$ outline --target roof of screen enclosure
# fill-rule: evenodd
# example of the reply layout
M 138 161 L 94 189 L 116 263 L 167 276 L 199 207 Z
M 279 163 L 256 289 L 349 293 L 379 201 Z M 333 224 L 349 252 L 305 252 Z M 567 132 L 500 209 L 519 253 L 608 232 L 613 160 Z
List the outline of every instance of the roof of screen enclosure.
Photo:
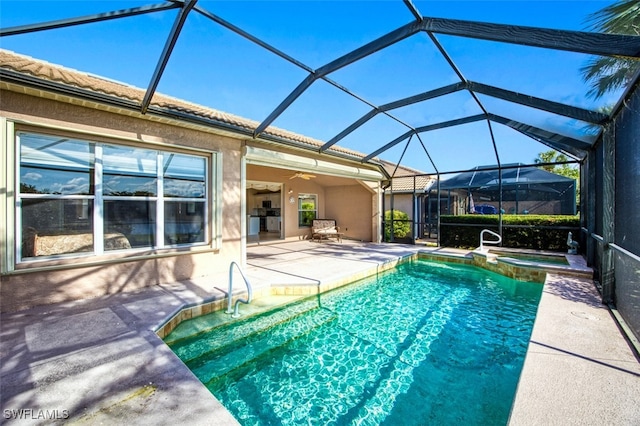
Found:
M 575 180 L 557 174 L 551 173 L 536 167 L 527 166 L 523 164 L 505 164 L 501 176 L 502 183 L 501 184 L 503 188 L 517 187 L 537 184 L 541 185 L 548 184 L 563 184 L 569 186 L 574 186 Z M 500 184 L 500 179 L 499 172 L 495 166 L 478 166 L 472 171 L 461 173 L 441 183 L 440 188 L 444 190 L 449 189 L 480 189 L 497 188 Z
M 576 160 L 581 160 L 596 141 L 602 126 L 610 120 L 609 114 L 466 79 L 454 52 L 450 52 L 440 38 L 452 37 L 502 43 L 595 55 L 640 58 L 640 37 L 634 36 L 550 29 L 429 17 L 423 15 L 411 0 L 406 0 L 393 6 L 405 8 L 408 18 L 405 24 L 315 69 L 213 13 L 196 0 L 174 0 L 168 2 L 72 18 L 0 29 L 0 36 L 5 37 L 171 10 L 176 10 L 176 16 L 143 98 L 137 107 L 141 113 L 147 112 L 188 16 L 197 14 L 255 44 L 300 69 L 305 76 L 289 94 L 254 128 L 250 136 L 270 139 L 276 142 L 292 144 L 290 140 L 270 136 L 268 128 L 317 82 L 322 81 L 361 103 L 367 112 L 330 138 L 323 138 L 323 145 L 315 149 L 322 153 L 353 158 L 336 149 L 347 137 L 373 119 L 383 116 L 393 121 L 403 129 L 392 139 L 377 143 L 358 160 L 379 164 L 377 157 L 392 149 L 402 153 L 394 161 L 401 165 L 407 148 L 412 142 L 424 154 L 425 164 L 439 173 L 452 171 L 439 169 L 423 139 L 427 132 L 478 122 L 486 123 L 496 157 L 498 156 L 494 134 L 494 123 L 505 126 Z M 389 48 L 419 34 L 426 34 L 430 48 L 434 48 L 446 63 L 453 77 L 450 83 L 402 97 L 383 104 L 375 104 L 332 79 L 332 74 L 361 61 L 373 54 Z M 478 113 L 416 125 L 405 120 L 397 112 L 402 108 L 456 94 L 466 92 Z M 569 135 L 561 129 L 549 130 L 509 115 L 510 108 L 504 113 L 499 113 L 488 107 L 488 99 L 496 99 L 509 105 L 540 111 L 580 123 L 592 130 L 580 135 Z

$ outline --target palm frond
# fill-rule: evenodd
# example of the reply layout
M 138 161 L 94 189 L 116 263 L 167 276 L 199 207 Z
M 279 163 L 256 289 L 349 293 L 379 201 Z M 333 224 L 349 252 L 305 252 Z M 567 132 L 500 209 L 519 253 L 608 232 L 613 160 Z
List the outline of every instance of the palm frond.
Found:
M 589 61 L 580 70 L 585 82 L 591 83 L 587 95 L 594 98 L 602 97 L 605 93 L 625 87 L 630 83 L 640 68 L 640 61 L 631 58 L 613 57 L 598 57 Z M 640 0 L 618 0 L 618 1 L 590 15 L 587 21 L 591 30 L 599 32 L 636 35 L 640 35 Z
M 610 33 L 623 34 L 640 35 L 640 0 L 621 0 L 592 14 L 587 18 L 587 22 L 589 29 L 599 32 Z

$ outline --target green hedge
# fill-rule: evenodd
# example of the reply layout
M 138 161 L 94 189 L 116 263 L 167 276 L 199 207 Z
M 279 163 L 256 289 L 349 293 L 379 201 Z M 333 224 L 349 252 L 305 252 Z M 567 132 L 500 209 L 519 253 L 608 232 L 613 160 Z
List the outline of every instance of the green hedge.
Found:
M 503 231 L 503 247 L 558 251 L 564 252 L 568 249 L 566 244 L 568 232 L 572 232 L 574 240 L 578 240 L 580 233 L 580 216 L 573 216 L 559 215 L 555 216 L 545 215 L 502 215 Z M 480 232 L 484 229 L 489 229 L 498 233 L 498 215 L 464 215 L 460 216 L 444 215 L 440 217 L 440 245 L 447 247 L 472 248 L 480 247 Z M 488 235 L 486 239 L 495 239 L 495 237 Z

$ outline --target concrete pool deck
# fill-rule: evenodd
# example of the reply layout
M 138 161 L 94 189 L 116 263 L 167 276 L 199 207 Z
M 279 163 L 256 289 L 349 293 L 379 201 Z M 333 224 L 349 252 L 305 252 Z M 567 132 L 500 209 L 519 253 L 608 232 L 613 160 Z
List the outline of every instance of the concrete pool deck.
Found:
M 223 296 L 228 284 L 228 271 L 223 271 L 214 279 L 163 284 L 134 293 L 117 294 L 94 299 L 39 307 L 0 315 L 0 406 L 3 424 L 95 423 L 112 424 L 173 424 L 177 423 L 217 425 L 238 424 L 235 420 L 168 348 L 154 332 L 185 305 L 192 305 Z M 601 304 L 593 282 L 580 278 L 549 275 L 545 286 L 510 421 L 514 425 L 535 424 L 628 425 L 640 423 L 640 365 L 607 309 Z M 346 240 L 342 243 L 297 241 L 247 247 L 248 263 L 244 271 L 254 287 L 294 284 L 339 282 L 374 271 L 405 256 L 424 250 L 464 257 L 467 251 L 416 246 L 360 243 Z

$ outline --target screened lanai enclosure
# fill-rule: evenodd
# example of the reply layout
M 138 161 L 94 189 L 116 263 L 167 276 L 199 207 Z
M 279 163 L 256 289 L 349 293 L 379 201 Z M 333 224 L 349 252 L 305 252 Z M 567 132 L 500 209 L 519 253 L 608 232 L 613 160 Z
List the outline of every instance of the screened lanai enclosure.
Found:
M 506 164 L 499 168 L 495 165 L 474 167 L 471 171 L 459 173 L 440 181 L 432 176 L 395 177 L 386 198 L 388 209 L 409 212 L 411 234 L 414 240 L 439 240 L 440 231 L 440 215 L 465 215 L 469 214 L 492 215 L 504 214 L 561 215 L 575 215 L 577 211 L 577 188 L 578 182 L 574 179 L 550 172 L 535 166 L 520 164 Z
M 479 166 L 468 172 L 463 172 L 440 183 L 440 190 L 445 192 L 448 200 L 455 198 L 457 204 L 448 210 L 476 214 L 496 214 L 500 212 L 508 214 L 548 214 L 572 215 L 576 214 L 576 180 L 564 176 L 549 172 L 534 166 L 508 164 L 499 169 L 495 166 Z M 433 196 L 438 191 L 432 191 Z
M 640 339 L 640 147 L 639 35 L 602 32 L 588 18 L 613 2 L 441 2 L 435 1 L 337 2 L 231 2 L 176 0 L 153 4 L 136 1 L 40 2 L 33 8 L 33 2 L 6 2 L 2 5 L 0 41 L 3 48 L 147 89 L 143 101 L 120 100 L 117 105 L 146 114 L 176 117 L 197 125 L 216 127 L 283 146 L 380 166 L 389 195 L 394 191 L 395 168 L 384 167 L 383 161 L 402 166 L 417 176 L 429 176 L 433 184 L 402 186 L 414 204 L 430 196 L 439 212 L 448 196 L 455 191 L 461 211 L 489 205 L 497 215 L 536 211 L 541 200 L 556 201 L 552 209 L 541 213 L 581 215 L 580 251 L 593 268 L 604 301 L 613 304 Z M 252 129 L 181 111 L 167 111 L 151 103 L 156 91 L 256 121 Z M 623 83 L 594 98 L 581 70 L 602 59 L 615 61 L 627 75 Z M 550 150 L 565 155 L 580 172 L 580 200 L 575 202 L 576 185 L 568 179 L 544 174 L 534 161 L 539 153 Z M 1 80 L 38 87 L 38 83 L 0 66 Z M 320 145 L 280 136 L 274 125 L 315 139 Z M 67 90 L 53 84 L 47 88 L 65 96 Z M 114 102 L 95 92 L 93 101 Z M 492 165 L 487 171 L 477 166 Z

